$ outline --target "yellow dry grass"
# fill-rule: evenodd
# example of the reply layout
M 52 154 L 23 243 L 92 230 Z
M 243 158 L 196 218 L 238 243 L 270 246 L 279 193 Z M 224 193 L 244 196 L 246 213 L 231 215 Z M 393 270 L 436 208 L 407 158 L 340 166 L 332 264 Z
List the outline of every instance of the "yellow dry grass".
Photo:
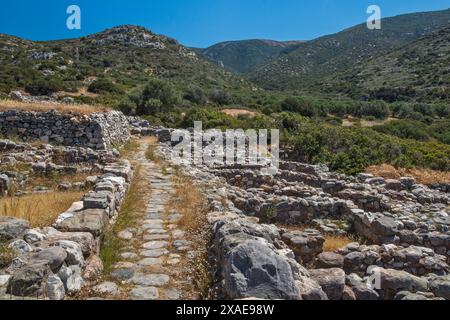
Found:
M 0 100 L 0 112 L 9 110 L 28 111 L 44 112 L 46 111 L 55 110 L 62 113 L 68 113 L 70 112 L 88 115 L 94 113 L 99 112 L 103 112 L 112 110 L 108 108 L 103 106 L 96 106 L 80 104 L 74 105 L 70 105 L 50 103 L 41 102 L 39 103 L 34 103 L 22 102 L 10 100 Z
M 67 210 L 71 206 L 73 202 L 79 201 L 85 193 L 76 191 L 77 192 L 53 192 L 47 193 L 26 195 L 21 197 L 6 197 L 0 199 L 0 216 L 5 216 L 18 218 L 28 220 L 32 227 L 42 227 L 51 225 L 55 221 L 59 214 Z
M 383 164 L 378 166 L 372 166 L 366 169 L 366 172 L 386 179 L 398 179 L 402 177 L 409 176 L 414 177 L 416 181 L 423 184 L 446 183 L 450 183 L 450 172 L 435 171 L 430 169 L 416 168 L 407 169 L 403 168 L 395 168 L 393 165 Z
M 324 252 L 333 252 L 345 246 L 350 243 L 355 242 L 355 239 L 350 236 L 346 236 L 328 235 L 325 239 L 324 248 Z
M 342 126 L 347 127 L 351 127 L 357 124 L 361 126 L 362 127 L 368 127 L 368 128 L 381 125 L 397 120 L 396 118 L 390 117 L 384 120 L 368 120 L 360 118 L 349 117 L 345 119 L 343 119 L 343 123 Z
M 192 243 L 193 249 L 196 253 L 194 259 L 182 259 L 180 270 L 184 270 L 180 277 L 184 277 L 193 279 L 194 286 L 180 288 L 183 292 L 183 298 L 188 299 L 206 299 L 210 298 L 211 279 L 209 275 L 208 254 L 208 249 L 212 235 L 206 217 L 208 210 L 207 204 L 200 186 L 194 185 L 189 177 L 184 176 L 179 170 L 175 170 L 175 176 L 174 181 L 175 191 L 170 202 L 166 207 L 167 212 L 171 211 L 179 213 L 183 216 L 178 223 L 180 229 L 186 232 L 187 239 Z
M 237 117 L 241 115 L 247 115 L 251 117 L 257 116 L 255 115 L 258 113 L 244 109 L 240 109 L 234 108 L 236 109 L 222 109 L 221 111 L 226 114 L 233 117 Z

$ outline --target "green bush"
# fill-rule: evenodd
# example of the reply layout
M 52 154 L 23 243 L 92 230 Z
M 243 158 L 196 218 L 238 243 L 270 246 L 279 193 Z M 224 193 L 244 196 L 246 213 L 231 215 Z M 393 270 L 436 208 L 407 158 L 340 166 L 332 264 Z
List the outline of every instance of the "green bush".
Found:
M 28 83 L 25 87 L 25 89 L 29 94 L 37 96 L 41 96 L 50 95 L 61 90 L 62 90 L 63 86 L 59 83 L 57 81 L 40 79 L 41 80 L 36 80 Z
M 105 78 L 101 78 L 92 82 L 88 87 L 88 91 L 94 93 L 100 93 L 98 94 L 105 93 L 115 93 L 119 94 L 123 93 L 123 91 L 118 85 L 114 84 L 111 80 Z

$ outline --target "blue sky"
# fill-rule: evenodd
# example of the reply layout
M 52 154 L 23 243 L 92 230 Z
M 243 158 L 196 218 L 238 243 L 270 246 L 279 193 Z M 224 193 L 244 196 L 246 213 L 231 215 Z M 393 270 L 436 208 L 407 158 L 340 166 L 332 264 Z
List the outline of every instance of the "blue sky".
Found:
M 10 34 L 34 40 L 46 40 L 78 37 L 100 31 L 110 27 L 122 24 L 132 24 L 144 26 L 159 34 L 164 34 L 177 39 L 183 44 L 189 46 L 205 47 L 221 41 L 259 38 L 281 40 L 308 40 L 319 36 L 337 32 L 343 29 L 365 21 L 367 17 L 366 10 L 369 5 L 376 4 L 380 6 L 384 17 L 413 12 L 440 10 L 450 8 L 450 0 L 237 0 L 53 0 L 2 0 L 0 4 L 0 33 Z M 82 29 L 69 31 L 66 27 L 67 7 L 73 4 L 80 6 L 82 15 Z

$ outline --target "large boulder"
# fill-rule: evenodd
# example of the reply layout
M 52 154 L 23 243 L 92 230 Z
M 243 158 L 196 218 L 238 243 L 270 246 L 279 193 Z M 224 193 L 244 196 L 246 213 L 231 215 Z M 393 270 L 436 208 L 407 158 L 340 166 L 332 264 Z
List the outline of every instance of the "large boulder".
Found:
M 436 297 L 446 298 L 444 299 L 449 300 L 450 300 L 450 275 L 445 275 L 447 276 L 432 276 L 429 280 L 429 287 Z
M 320 269 L 336 268 L 340 268 L 342 269 L 344 265 L 344 257 L 341 255 L 336 253 L 330 252 L 325 252 L 318 255 L 316 261 L 316 267 Z
M 55 224 L 55 228 L 61 231 L 66 232 L 87 232 L 91 233 L 95 238 L 101 235 L 103 231 L 109 220 L 108 212 L 103 209 L 87 209 L 73 214 L 68 215 L 65 219 L 61 219 Z
M 21 238 L 29 228 L 29 223 L 25 220 L 8 217 L 0 216 L 0 242 L 4 242 L 12 240 L 12 239 Z
M 341 300 L 344 291 L 346 278 L 345 273 L 342 269 L 338 268 L 332 268 L 330 269 L 322 269 L 310 270 L 310 274 L 312 278 L 317 281 L 330 300 Z
M 16 271 L 11 277 L 8 284 L 7 293 L 17 296 L 38 296 L 44 294 L 44 288 L 48 277 L 51 273 L 51 271 L 48 263 L 44 262 L 37 262 L 27 266 Z
M 34 254 L 31 257 L 31 262 L 42 262 L 47 263 L 53 272 L 58 272 L 58 271 L 64 263 L 67 257 L 67 252 L 63 248 L 59 247 L 51 247 Z
M 269 248 L 268 244 L 261 241 L 249 240 L 234 247 L 226 257 L 224 268 L 224 285 L 227 297 L 231 299 L 236 299 L 249 298 L 253 297 L 267 299 L 288 299 L 290 300 L 299 299 L 300 295 L 294 280 L 291 268 L 288 262 L 282 258 Z
M 380 284 L 381 288 L 385 293 L 387 298 L 393 298 L 395 294 L 401 291 L 407 291 L 413 293 L 420 292 L 424 292 L 428 291 L 428 283 L 426 279 L 420 278 L 409 273 L 408 272 L 391 269 L 376 268 L 373 270 L 375 277 L 379 273 L 380 280 Z

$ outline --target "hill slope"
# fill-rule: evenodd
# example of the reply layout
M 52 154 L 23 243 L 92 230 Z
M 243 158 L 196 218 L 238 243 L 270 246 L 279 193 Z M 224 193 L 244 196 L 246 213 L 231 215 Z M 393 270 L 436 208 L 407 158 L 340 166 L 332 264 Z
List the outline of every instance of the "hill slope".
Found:
M 348 71 L 346 74 L 337 76 L 326 85 L 325 91 L 344 92 L 358 98 L 366 96 L 373 98 L 393 101 L 414 98 L 419 98 L 423 100 L 450 100 L 450 26 L 449 26 L 385 55 L 373 59 Z
M 289 52 L 295 49 L 303 41 L 290 41 L 282 42 L 270 40 L 262 40 L 257 39 L 253 40 L 231 41 L 219 43 L 205 49 L 195 49 L 205 57 L 216 63 L 220 66 L 228 70 L 242 74 L 247 73 L 259 67 L 268 63 L 279 56 L 280 54 Z
M 129 88 L 155 77 L 169 80 L 179 87 L 187 87 L 193 85 L 208 89 L 237 89 L 251 87 L 248 82 L 220 68 L 200 57 L 193 51 L 181 45 L 175 40 L 161 35 L 157 35 L 144 28 L 133 26 L 120 26 L 99 33 L 78 39 L 44 42 L 35 42 L 0 34 L 0 92 L 7 93 L 11 90 L 25 88 L 31 83 L 49 83 L 60 91 L 76 91 L 81 87 L 88 85 L 94 78 L 105 77 L 125 89 Z
M 328 76 L 342 72 L 359 64 L 363 64 L 375 57 L 385 54 L 414 41 L 449 24 L 450 20 L 450 9 L 442 11 L 410 14 L 383 19 L 381 30 L 368 30 L 365 23 L 345 30 L 336 34 L 323 37 L 302 44 L 294 51 L 281 57 L 249 74 L 249 78 L 264 88 L 275 89 L 307 90 L 311 85 L 319 85 L 327 80 Z

